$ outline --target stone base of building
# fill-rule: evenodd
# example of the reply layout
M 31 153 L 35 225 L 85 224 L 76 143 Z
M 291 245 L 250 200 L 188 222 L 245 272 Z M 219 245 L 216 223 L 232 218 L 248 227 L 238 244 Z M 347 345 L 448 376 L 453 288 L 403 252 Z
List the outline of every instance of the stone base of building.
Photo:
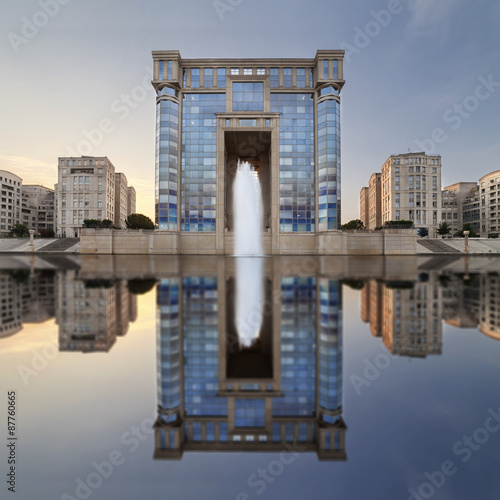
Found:
M 415 255 L 417 242 L 415 231 L 411 229 L 390 229 L 377 231 L 330 231 L 314 233 L 281 233 L 273 238 L 271 233 L 263 233 L 262 238 L 264 255 Z M 234 233 L 226 232 L 221 239 L 214 233 L 186 233 L 177 231 L 155 230 L 132 230 L 94 229 L 84 228 L 81 233 L 81 254 L 125 254 L 176 255 L 234 255 Z

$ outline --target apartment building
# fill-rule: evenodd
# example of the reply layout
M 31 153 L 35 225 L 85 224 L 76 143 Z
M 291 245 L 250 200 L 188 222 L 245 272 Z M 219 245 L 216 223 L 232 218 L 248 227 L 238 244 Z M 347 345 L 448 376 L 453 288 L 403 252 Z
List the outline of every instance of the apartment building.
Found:
M 0 170 L 1 209 L 0 212 L 0 234 L 7 234 L 14 225 L 20 223 L 21 211 L 21 201 L 22 195 L 21 193 L 22 179 L 18 176 L 10 172 L 4 170 Z

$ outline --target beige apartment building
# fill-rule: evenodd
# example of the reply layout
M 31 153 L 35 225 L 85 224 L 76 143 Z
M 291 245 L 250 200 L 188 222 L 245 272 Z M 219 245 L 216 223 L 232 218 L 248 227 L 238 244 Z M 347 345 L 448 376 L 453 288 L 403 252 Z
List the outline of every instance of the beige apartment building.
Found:
M 7 234 L 14 225 L 20 223 L 21 211 L 21 201 L 22 195 L 21 193 L 22 179 L 18 176 L 10 172 L 4 170 L 0 170 L 1 209 L 0 214 L 0 234 Z
M 444 187 L 442 194 L 442 221 L 446 221 L 451 228 L 451 235 L 462 228 L 464 223 L 469 222 L 464 220 L 464 207 L 469 199 L 473 191 L 477 186 L 477 182 L 460 182 Z
M 382 167 L 382 223 L 393 220 L 412 220 L 416 228 L 427 228 L 431 237 L 436 237 L 438 227 L 441 222 L 441 158 L 438 154 L 429 156 L 422 152 L 417 153 L 407 153 L 399 155 L 391 155 Z
M 381 208 L 381 173 L 373 173 L 370 178 L 368 187 L 369 201 L 368 214 L 369 212 L 368 226 L 365 226 L 369 229 L 374 229 L 382 225 Z
M 134 187 L 129 185 L 128 189 L 127 204 L 127 211 L 128 215 L 136 213 L 136 191 Z
M 48 188 L 41 185 L 22 185 L 22 196 L 21 219 L 21 223 L 25 224 L 37 234 L 42 230 L 47 229 L 55 230 L 55 204 L 54 189 Z
M 479 179 L 479 193 L 481 202 L 480 211 L 480 237 L 498 237 L 500 232 L 500 170 L 496 170 L 484 176 Z
M 57 224 L 56 234 L 60 236 L 78 237 L 85 219 L 110 220 L 117 226 L 125 227 L 124 221 L 128 215 L 128 196 L 131 191 L 127 185 L 127 180 L 124 174 L 116 172 L 114 166 L 107 157 L 95 157 L 84 156 L 80 157 L 59 157 L 58 172 L 58 184 L 56 184 L 56 202 Z M 117 191 L 120 195 L 117 203 Z
M 364 226 L 368 229 L 369 219 L 369 192 L 368 187 L 362 187 L 360 193 L 360 219 Z
M 128 192 L 129 194 L 127 179 L 125 174 L 119 172 L 115 174 L 115 215 L 114 222 L 115 226 L 125 228 L 126 226 L 125 221 L 129 215 L 128 210 Z

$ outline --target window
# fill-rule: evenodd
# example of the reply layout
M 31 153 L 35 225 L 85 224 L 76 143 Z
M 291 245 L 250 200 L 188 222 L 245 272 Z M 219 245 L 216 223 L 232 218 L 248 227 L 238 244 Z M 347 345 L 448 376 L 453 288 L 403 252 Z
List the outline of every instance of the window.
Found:
M 230 70 L 230 74 L 233 75 L 239 75 L 239 68 L 231 68 Z
M 395 169 L 395 173 L 399 174 L 400 172 L 400 171 L 399 167 L 396 167 Z
M 270 71 L 270 86 L 271 88 L 275 88 L 279 87 L 279 72 L 278 68 L 271 68 Z
M 159 61 L 159 80 L 163 80 L 164 78 L 164 61 Z
M 199 88 L 200 84 L 200 72 L 199 68 L 192 68 L 191 71 L 191 88 Z
M 284 68 L 283 71 L 283 86 L 286 87 L 292 87 L 292 68 Z
M 204 71 L 204 87 L 207 88 L 211 88 L 213 85 L 213 69 L 211 68 L 205 68 Z
M 243 73 L 245 75 L 252 75 L 253 73 L 252 68 L 244 68 Z
M 172 80 L 173 76 L 173 71 L 172 67 L 173 65 L 172 61 L 168 61 L 168 69 L 167 78 L 168 80 Z
M 305 87 L 305 68 L 298 68 L 296 69 L 297 81 L 297 87 Z
M 225 88 L 226 74 L 226 69 L 224 68 L 218 68 L 217 71 L 217 87 L 224 88 Z
M 264 90 L 262 82 L 233 82 L 233 111 L 263 111 L 263 103 L 264 99 L 263 92 Z
M 258 75 L 265 75 L 265 68 L 257 68 L 256 73 Z
M 333 64 L 333 79 L 336 80 L 338 79 L 338 62 L 337 60 L 333 60 L 332 62 Z
M 324 78 L 326 81 L 328 78 L 328 67 L 329 65 L 328 60 L 324 60 L 323 64 L 323 68 Z

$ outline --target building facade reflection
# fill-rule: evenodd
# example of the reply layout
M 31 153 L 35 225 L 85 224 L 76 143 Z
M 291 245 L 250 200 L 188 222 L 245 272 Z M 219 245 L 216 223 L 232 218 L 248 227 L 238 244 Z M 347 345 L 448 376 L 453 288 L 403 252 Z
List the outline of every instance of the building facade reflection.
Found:
M 242 346 L 235 337 L 234 318 L 234 276 L 225 260 L 215 276 L 177 277 L 162 280 L 157 288 L 158 328 L 157 348 L 158 358 L 158 416 L 155 426 L 155 459 L 180 459 L 185 451 L 283 451 L 285 445 L 306 451 L 315 451 L 321 460 L 346 460 L 345 437 L 346 427 L 342 418 L 342 295 L 340 282 L 320 276 L 301 276 L 283 275 L 272 265 L 268 266 L 264 281 L 265 296 L 262 327 L 258 339 L 249 346 Z
M 24 323 L 41 323 L 54 317 L 55 309 L 54 272 L 48 271 L 31 274 L 29 270 L 13 270 L 8 272 L 0 272 L 0 338 L 12 336 L 22 330 Z
M 369 318 L 370 330 L 374 336 L 381 337 L 386 348 L 392 354 L 411 357 L 424 357 L 428 355 L 441 354 L 442 350 L 442 301 L 441 288 L 438 283 L 436 273 L 425 276 L 425 281 L 412 282 L 379 282 L 375 280 L 368 280 L 362 291 L 362 306 L 363 316 Z
M 126 280 L 112 280 L 108 282 L 93 280 L 84 281 L 78 278 L 77 270 L 68 270 L 57 274 L 56 279 L 57 298 L 56 321 L 59 326 L 59 351 L 77 351 L 86 353 L 95 352 L 109 352 L 116 341 L 117 336 L 122 336 L 127 333 L 130 321 L 134 319 L 137 313 L 136 297 L 128 291 Z

